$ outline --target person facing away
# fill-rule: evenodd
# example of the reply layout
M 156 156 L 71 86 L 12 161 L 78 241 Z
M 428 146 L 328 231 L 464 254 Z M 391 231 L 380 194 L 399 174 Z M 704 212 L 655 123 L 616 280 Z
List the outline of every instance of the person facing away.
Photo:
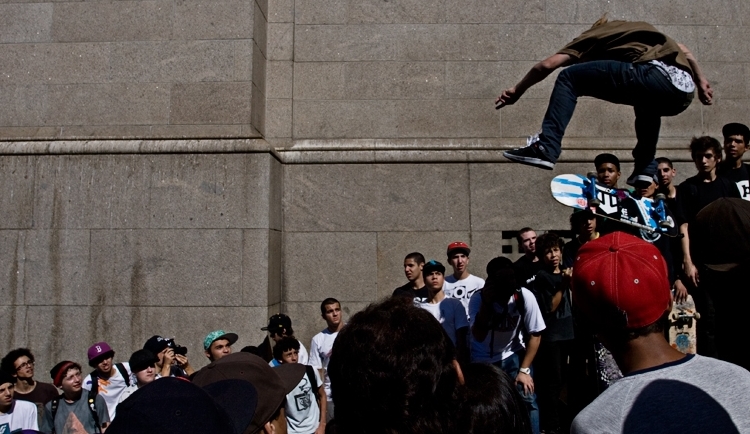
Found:
M 636 181 L 653 178 L 658 164 L 654 161 L 662 116 L 674 116 L 684 111 L 691 104 L 696 88 L 702 104 L 712 104 L 713 92 L 694 55 L 684 46 L 645 22 L 609 21 L 603 17 L 591 27 L 553 55 L 535 65 L 516 85 L 505 90 L 495 99 L 496 109 L 513 104 L 532 86 L 541 81 L 558 68 L 566 67 L 557 77 L 543 121 L 540 133 L 529 138 L 528 146 L 504 152 L 504 156 L 512 161 L 545 169 L 552 170 L 561 152 L 561 141 L 580 96 L 589 96 L 613 103 L 633 106 L 635 114 L 635 131 L 637 143 L 632 152 L 635 168 L 626 183 L 633 185 Z
M 351 317 L 346 327 L 342 329 L 334 344 L 328 371 L 331 378 L 332 395 L 335 406 L 335 416 L 332 422 L 337 434 L 378 434 L 395 433 L 430 434 L 435 433 L 452 434 L 465 433 L 466 429 L 459 422 L 461 402 L 459 390 L 463 381 L 459 364 L 455 361 L 455 349 L 443 329 L 430 313 L 417 307 L 405 297 L 391 297 L 381 302 L 372 304 Z
M 655 246 L 629 234 L 615 232 L 582 245 L 576 260 L 572 279 L 573 299 L 582 320 L 587 322 L 613 356 L 624 376 L 610 385 L 604 392 L 575 417 L 570 433 L 704 433 L 708 432 L 735 433 L 750 432 L 750 414 L 747 410 L 749 404 L 750 372 L 729 363 L 698 355 L 684 354 L 671 347 L 663 335 L 672 303 L 666 264 Z

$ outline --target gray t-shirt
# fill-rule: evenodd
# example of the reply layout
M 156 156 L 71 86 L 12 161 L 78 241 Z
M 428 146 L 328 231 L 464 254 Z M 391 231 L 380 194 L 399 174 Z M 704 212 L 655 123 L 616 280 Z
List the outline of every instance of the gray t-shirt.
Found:
M 54 429 L 57 434 L 79 434 L 100 432 L 96 427 L 92 414 L 87 402 L 88 391 L 83 390 L 81 398 L 72 403 L 68 403 L 65 399 L 60 398 L 54 421 Z M 97 394 L 95 398 L 95 405 L 99 419 L 100 424 L 110 423 L 110 419 L 106 403 L 102 396 Z M 52 402 L 48 402 L 45 406 L 45 412 L 40 431 L 50 434 L 53 430 L 53 423 L 51 409 Z
M 632 373 L 615 382 L 576 417 L 571 428 L 571 433 L 677 433 L 681 434 L 698 433 L 750 433 L 750 372 L 738 366 L 711 358 L 696 355 L 686 357 L 678 361 L 647 370 Z

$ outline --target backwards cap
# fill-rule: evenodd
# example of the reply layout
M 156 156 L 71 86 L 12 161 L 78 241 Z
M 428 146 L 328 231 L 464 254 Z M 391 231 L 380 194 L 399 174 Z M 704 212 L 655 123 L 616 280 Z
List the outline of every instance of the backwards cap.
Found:
M 631 330 L 647 326 L 657 321 L 670 308 L 671 296 L 666 264 L 659 251 L 655 246 L 641 239 L 622 232 L 615 232 L 584 244 L 579 250 L 574 266 L 572 285 L 574 302 L 582 312 L 595 326 L 612 330 Z

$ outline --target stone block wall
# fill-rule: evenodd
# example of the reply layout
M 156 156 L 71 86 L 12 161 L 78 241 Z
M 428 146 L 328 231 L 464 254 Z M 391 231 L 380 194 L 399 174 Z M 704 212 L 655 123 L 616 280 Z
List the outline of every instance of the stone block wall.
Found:
M 281 262 L 280 163 L 267 153 L 217 154 L 47 155 L 0 157 L 6 205 L 2 207 L 0 253 L 0 298 L 2 302 L 2 350 L 26 345 L 38 353 L 42 370 L 64 358 L 83 361 L 89 344 L 106 339 L 125 360 L 153 334 L 176 338 L 177 342 L 188 347 L 194 364 L 200 367 L 207 361 L 202 353 L 202 340 L 210 330 L 222 328 L 236 332 L 242 337 L 237 346 L 257 345 L 270 312 L 278 311 L 281 300 Z

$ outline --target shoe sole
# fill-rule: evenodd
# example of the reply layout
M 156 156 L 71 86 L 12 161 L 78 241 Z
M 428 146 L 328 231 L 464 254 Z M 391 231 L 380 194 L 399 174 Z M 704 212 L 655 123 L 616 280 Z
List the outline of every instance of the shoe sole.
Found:
M 646 182 L 651 182 L 653 181 L 653 177 L 646 175 L 638 175 L 636 176 L 632 176 L 626 180 L 626 184 L 633 186 L 639 181 Z
M 551 162 L 537 158 L 529 157 L 524 157 L 511 154 L 507 152 L 503 152 L 503 156 L 508 159 L 512 161 L 527 165 L 533 166 L 539 168 L 549 170 L 553 170 L 555 164 Z

